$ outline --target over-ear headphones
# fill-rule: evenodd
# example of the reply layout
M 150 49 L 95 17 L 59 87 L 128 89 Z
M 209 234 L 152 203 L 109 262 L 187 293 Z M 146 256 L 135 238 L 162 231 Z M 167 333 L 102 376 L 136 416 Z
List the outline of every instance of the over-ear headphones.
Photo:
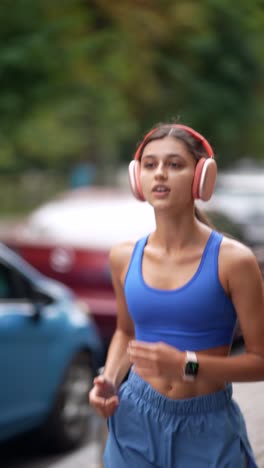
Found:
M 192 187 L 192 194 L 194 199 L 200 199 L 207 202 L 212 196 L 216 180 L 217 172 L 217 166 L 214 158 L 214 154 L 212 148 L 207 140 L 199 133 L 190 127 L 179 124 L 172 124 L 170 128 L 178 128 L 187 132 L 199 141 L 200 141 L 208 157 L 204 157 L 198 160 L 195 171 Z M 145 136 L 138 148 L 134 156 L 134 158 L 129 164 L 129 181 L 132 193 L 139 201 L 145 201 L 140 180 L 140 158 L 142 149 L 146 141 L 159 128 L 155 128 L 148 132 Z

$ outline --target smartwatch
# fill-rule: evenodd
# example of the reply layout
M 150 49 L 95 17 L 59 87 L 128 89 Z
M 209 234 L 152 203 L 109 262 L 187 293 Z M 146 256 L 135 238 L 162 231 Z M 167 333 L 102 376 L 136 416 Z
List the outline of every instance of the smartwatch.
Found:
M 194 381 L 198 373 L 199 365 L 197 356 L 195 352 L 186 351 L 185 363 L 183 371 L 183 380 L 188 381 Z

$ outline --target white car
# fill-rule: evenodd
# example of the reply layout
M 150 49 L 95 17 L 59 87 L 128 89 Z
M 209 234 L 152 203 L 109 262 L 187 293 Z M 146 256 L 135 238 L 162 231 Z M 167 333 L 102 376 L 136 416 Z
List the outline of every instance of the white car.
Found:
M 224 172 L 219 174 L 216 187 L 215 192 L 210 201 L 206 203 L 205 209 L 222 213 L 232 220 L 236 225 L 240 227 L 245 241 L 251 246 L 264 244 L 264 171 L 250 173 L 240 172 Z

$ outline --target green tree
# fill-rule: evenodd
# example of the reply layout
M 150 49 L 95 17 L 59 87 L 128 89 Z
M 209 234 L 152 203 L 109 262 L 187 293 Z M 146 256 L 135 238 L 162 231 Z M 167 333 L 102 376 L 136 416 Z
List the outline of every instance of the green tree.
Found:
M 130 159 L 135 147 L 135 143 L 148 128 L 159 121 L 178 118 L 205 134 L 219 155 L 219 164 L 223 166 L 246 154 L 262 156 L 263 140 L 263 56 L 264 14 L 263 2 L 259 0 L 241 0 L 238 5 L 227 0 L 206 0 L 199 2 L 192 0 L 114 0 L 91 0 L 87 3 L 80 0 L 17 0 L 15 8 L 10 0 L 2 0 L 0 7 L 0 126 L 0 167 L 66 167 L 81 159 L 91 159 L 101 168 Z

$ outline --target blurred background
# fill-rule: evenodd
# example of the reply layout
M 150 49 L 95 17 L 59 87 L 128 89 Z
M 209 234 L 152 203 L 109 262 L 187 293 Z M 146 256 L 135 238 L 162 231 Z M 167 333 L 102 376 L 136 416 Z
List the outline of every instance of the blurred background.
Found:
M 127 166 L 144 134 L 156 123 L 178 121 L 194 128 L 206 137 L 214 149 L 219 171 L 216 189 L 210 202 L 200 204 L 217 227 L 249 245 L 254 251 L 264 273 L 264 1 L 258 0 L 232 2 L 228 0 L 162 0 L 15 0 L 1 0 L 0 8 L 0 241 L 43 274 L 69 287 L 96 324 L 105 354 L 115 325 L 115 301 L 112 290 L 108 261 L 109 247 L 118 240 L 143 234 L 153 228 L 153 218 L 146 205 L 133 200 L 128 187 Z
M 129 162 L 139 141 L 148 128 L 161 121 L 178 119 L 204 133 L 214 148 L 219 168 L 225 170 L 247 165 L 263 168 L 264 128 L 264 104 L 263 68 L 264 60 L 264 6 L 261 0 L 241 0 L 238 5 L 228 0 L 182 1 L 115 0 L 111 2 L 104 0 L 18 0 L 14 3 L 9 0 L 2 0 L 0 7 L 0 166 L 1 216 L 11 216 L 26 212 L 62 189 L 92 183 L 115 183 L 117 171 Z

